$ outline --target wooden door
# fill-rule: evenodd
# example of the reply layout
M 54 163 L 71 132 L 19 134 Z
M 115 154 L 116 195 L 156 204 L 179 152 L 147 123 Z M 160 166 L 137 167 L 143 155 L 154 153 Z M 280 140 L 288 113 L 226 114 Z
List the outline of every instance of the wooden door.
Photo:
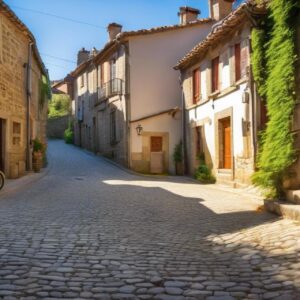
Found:
M 162 152 L 162 137 L 154 136 L 152 136 L 151 139 L 151 152 Z
M 231 169 L 232 154 L 231 147 L 231 130 L 230 119 L 227 119 L 222 122 L 223 128 L 223 168 L 226 169 Z

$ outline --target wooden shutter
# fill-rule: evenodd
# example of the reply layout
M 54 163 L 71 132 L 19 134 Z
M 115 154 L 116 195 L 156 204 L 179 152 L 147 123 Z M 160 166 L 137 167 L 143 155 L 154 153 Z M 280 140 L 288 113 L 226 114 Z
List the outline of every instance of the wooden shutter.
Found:
M 201 78 L 200 77 L 200 70 L 199 68 L 195 70 L 194 69 L 193 76 L 193 104 L 196 104 L 200 99 L 201 90 L 200 83 Z
M 247 68 L 249 65 L 249 41 L 247 40 L 245 40 L 241 42 L 241 78 L 244 78 L 247 74 Z
M 235 81 L 237 81 L 241 79 L 241 47 L 240 43 L 235 45 Z
M 212 60 L 212 92 L 219 90 L 219 57 L 216 57 L 216 58 Z

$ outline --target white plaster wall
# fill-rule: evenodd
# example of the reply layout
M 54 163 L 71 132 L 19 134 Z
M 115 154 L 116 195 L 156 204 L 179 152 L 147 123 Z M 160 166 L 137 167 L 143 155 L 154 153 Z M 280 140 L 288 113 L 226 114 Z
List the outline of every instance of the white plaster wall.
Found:
M 209 23 L 197 26 L 148 35 L 131 38 L 129 43 L 130 53 L 130 75 L 131 113 L 132 120 L 133 120 L 165 110 L 172 108 L 176 106 L 180 106 L 181 96 L 181 92 L 179 82 L 179 73 L 172 69 L 180 59 L 208 34 L 210 27 Z
M 131 152 L 137 153 L 142 152 L 142 136 L 138 136 L 136 131 L 136 127 L 140 124 L 143 128 L 143 132 L 169 132 L 169 172 L 174 175 L 175 171 L 175 166 L 172 158 L 174 149 L 176 145 L 180 142 L 181 138 L 181 130 L 182 132 L 181 123 L 181 113 L 177 112 L 174 119 L 170 114 L 165 114 L 148 119 L 137 122 L 131 123 L 131 137 L 132 145 Z
M 204 126 L 205 134 L 206 139 L 208 148 L 214 164 L 215 164 L 215 132 L 216 130 L 214 122 L 215 118 L 215 114 L 224 110 L 231 107 L 233 108 L 232 127 L 233 125 L 233 156 L 236 157 L 243 154 L 243 149 L 242 119 L 245 118 L 245 104 L 242 103 L 242 96 L 247 84 L 242 84 L 239 89 L 225 96 L 214 101 L 209 101 L 204 104 L 189 110 L 189 123 L 199 121 L 208 118 L 212 121 L 210 123 L 206 122 Z M 214 103 L 214 109 L 212 104 Z

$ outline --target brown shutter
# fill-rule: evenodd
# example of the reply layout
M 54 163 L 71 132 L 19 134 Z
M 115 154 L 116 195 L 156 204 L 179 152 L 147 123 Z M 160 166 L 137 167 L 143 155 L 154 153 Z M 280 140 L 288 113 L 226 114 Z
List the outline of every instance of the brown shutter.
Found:
M 200 99 L 200 92 L 201 94 L 200 87 L 200 70 L 199 68 L 193 71 L 193 104 L 196 104 Z
M 235 80 L 237 81 L 241 79 L 241 47 L 240 43 L 235 45 Z
M 219 90 L 219 57 L 216 57 L 216 58 L 212 60 L 212 92 Z
M 245 77 L 247 74 L 247 69 L 249 60 L 248 47 L 248 40 L 245 40 L 241 42 L 241 78 Z

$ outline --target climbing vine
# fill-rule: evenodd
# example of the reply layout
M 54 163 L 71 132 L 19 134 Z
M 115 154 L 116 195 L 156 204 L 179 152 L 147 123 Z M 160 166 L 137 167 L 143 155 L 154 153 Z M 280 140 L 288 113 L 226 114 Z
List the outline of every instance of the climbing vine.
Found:
M 48 101 L 50 98 L 51 100 L 51 89 L 49 80 L 47 76 L 43 75 L 42 74 L 42 78 L 39 80 L 40 100 L 39 98 L 40 106 L 42 109 L 46 101 Z
M 295 63 L 296 59 L 295 40 L 295 11 L 297 7 L 297 0 L 271 0 L 268 9 L 268 16 L 266 21 L 259 29 L 254 29 L 252 33 L 253 59 L 253 74 L 260 94 L 266 101 L 268 116 L 268 121 L 265 131 L 261 133 L 261 141 L 260 150 L 258 156 L 258 171 L 254 174 L 253 179 L 254 184 L 268 189 L 268 196 L 273 197 L 279 196 L 283 190 L 283 183 L 288 169 L 295 160 L 294 145 L 293 137 L 291 132 L 292 116 L 295 104 Z

